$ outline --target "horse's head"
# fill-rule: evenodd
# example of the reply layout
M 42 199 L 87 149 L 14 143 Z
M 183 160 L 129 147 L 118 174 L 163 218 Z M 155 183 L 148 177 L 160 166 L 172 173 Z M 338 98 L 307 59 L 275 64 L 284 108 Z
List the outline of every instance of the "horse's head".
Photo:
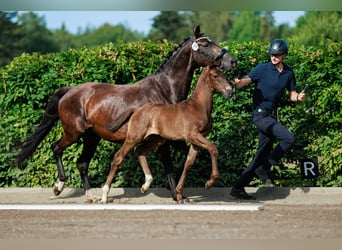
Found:
M 204 70 L 208 71 L 209 77 L 209 86 L 216 92 L 220 93 L 226 98 L 230 98 L 233 96 L 234 92 L 233 88 L 230 84 L 229 82 L 220 68 L 214 64 L 210 66 L 207 66 Z
M 200 32 L 200 27 L 196 26 L 194 29 L 194 33 L 192 37 L 190 37 L 191 45 L 192 52 L 194 61 L 200 66 L 205 66 L 213 64 L 214 62 L 219 63 L 220 67 L 228 71 L 234 70 L 237 65 L 237 60 L 232 56 L 228 53 L 226 49 L 222 48 L 214 42 L 208 37 L 203 36 Z

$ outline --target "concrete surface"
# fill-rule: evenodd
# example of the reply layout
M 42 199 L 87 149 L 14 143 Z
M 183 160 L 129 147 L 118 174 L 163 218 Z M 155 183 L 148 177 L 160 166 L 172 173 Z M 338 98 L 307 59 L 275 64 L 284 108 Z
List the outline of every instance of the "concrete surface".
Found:
M 275 187 L 273 188 L 245 188 L 248 193 L 256 197 L 256 201 L 252 201 L 246 203 L 255 203 L 278 205 L 284 204 L 289 205 L 342 205 L 342 187 L 321 188 L 315 187 Z M 82 189 L 78 189 L 66 188 L 57 198 L 53 194 L 51 188 L 0 188 L 0 204 L 59 204 L 63 203 L 70 204 L 81 204 L 85 202 L 85 197 Z M 113 198 L 113 203 L 120 204 L 173 204 L 175 203 L 171 196 L 169 191 L 164 188 L 151 188 L 146 194 L 141 194 L 139 188 L 111 188 L 109 196 Z M 203 188 L 185 188 L 184 195 L 190 199 L 190 203 L 195 204 L 208 204 L 223 205 L 239 203 L 245 203 L 247 202 L 237 200 L 229 195 L 230 188 L 212 188 L 207 190 Z M 99 197 L 101 196 L 101 188 L 92 189 L 93 194 Z

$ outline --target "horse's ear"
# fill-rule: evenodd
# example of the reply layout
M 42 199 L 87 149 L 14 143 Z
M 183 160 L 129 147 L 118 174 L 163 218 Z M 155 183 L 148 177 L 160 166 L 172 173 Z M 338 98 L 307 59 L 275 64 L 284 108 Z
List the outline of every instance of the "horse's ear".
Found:
M 193 28 L 194 35 L 196 39 L 200 37 L 201 37 L 202 34 L 200 32 L 200 25 L 198 25 Z

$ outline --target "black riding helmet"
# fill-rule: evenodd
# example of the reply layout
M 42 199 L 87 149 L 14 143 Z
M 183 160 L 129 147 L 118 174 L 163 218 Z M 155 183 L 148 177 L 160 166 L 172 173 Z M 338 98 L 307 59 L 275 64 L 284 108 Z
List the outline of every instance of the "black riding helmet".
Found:
M 288 54 L 288 46 L 286 42 L 282 39 L 274 39 L 270 44 L 268 51 L 268 53 L 273 55 Z

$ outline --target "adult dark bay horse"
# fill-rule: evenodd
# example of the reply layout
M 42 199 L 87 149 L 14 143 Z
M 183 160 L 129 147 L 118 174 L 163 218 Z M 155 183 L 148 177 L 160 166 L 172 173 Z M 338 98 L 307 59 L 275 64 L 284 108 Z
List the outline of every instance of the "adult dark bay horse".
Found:
M 92 195 L 88 178 L 88 168 L 97 146 L 101 138 L 113 142 L 122 143 L 126 135 L 128 119 L 135 110 L 148 102 L 159 103 L 177 103 L 187 98 L 194 72 L 198 67 L 212 64 L 219 55 L 221 67 L 229 71 L 236 67 L 236 60 L 223 49 L 207 37 L 203 37 L 198 26 L 194 29 L 193 36 L 186 40 L 171 52 L 155 74 L 148 76 L 133 84 L 118 85 L 90 82 L 74 87 L 63 87 L 52 96 L 47 106 L 43 119 L 35 131 L 22 145 L 21 150 L 17 156 L 17 162 L 21 162 L 30 156 L 60 118 L 63 129 L 63 134 L 61 139 L 52 144 L 51 148 L 57 163 L 58 175 L 58 180 L 53 189 L 55 195 L 59 195 L 63 189 L 66 178 L 62 161 L 62 154 L 65 149 L 76 142 L 81 138 L 83 139 L 83 149 L 81 155 L 77 161 L 77 166 L 79 170 L 87 200 L 95 202 L 96 198 Z M 167 156 L 163 162 L 171 188 L 171 195 L 175 200 L 175 183 L 172 163 L 167 161 Z M 160 153 L 168 156 L 169 151 Z
M 186 177 L 191 167 L 194 163 L 197 155 L 200 148 L 204 148 L 210 153 L 212 162 L 212 172 L 210 178 L 205 184 L 206 188 L 210 188 L 218 177 L 219 173 L 217 163 L 218 151 L 215 145 L 209 141 L 206 137 L 210 132 L 212 127 L 211 113 L 213 105 L 213 91 L 223 94 L 227 98 L 231 97 L 233 93 L 232 88 L 219 68 L 214 66 L 208 66 L 202 71 L 191 98 L 175 104 L 164 104 L 148 103 L 135 111 L 128 122 L 128 128 L 125 140 L 121 148 L 115 155 L 111 165 L 111 169 L 104 186 L 101 203 L 107 203 L 107 199 L 111 183 L 118 168 L 129 151 L 138 145 L 136 152 L 140 164 L 145 174 L 145 182 L 141 189 L 143 192 L 147 191 L 152 180 L 152 176 L 146 160 L 146 154 L 156 146 L 167 140 L 184 140 L 190 144 L 190 148 L 185 162 L 183 171 L 176 188 L 176 201 L 183 204 L 183 189 Z M 137 145 L 145 140 L 149 140 L 149 144 Z M 152 140 L 147 139 L 153 134 Z M 156 135 L 161 137 L 155 137 Z

